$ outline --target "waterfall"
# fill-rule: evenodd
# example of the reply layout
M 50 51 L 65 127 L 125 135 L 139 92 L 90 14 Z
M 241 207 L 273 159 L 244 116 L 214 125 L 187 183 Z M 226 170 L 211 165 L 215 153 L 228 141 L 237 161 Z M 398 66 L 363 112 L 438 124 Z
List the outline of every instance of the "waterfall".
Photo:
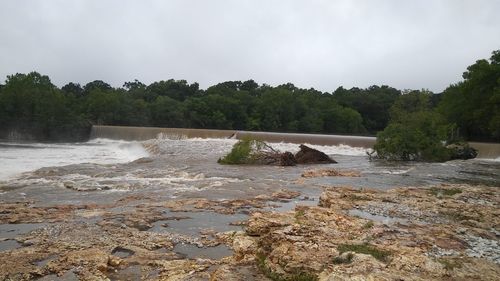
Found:
M 478 154 L 477 158 L 490 159 L 495 159 L 500 157 L 500 143 L 487 143 L 473 142 L 468 143 L 474 148 L 478 150 Z
M 91 130 L 91 139 L 97 138 L 101 138 L 125 140 L 139 140 L 139 141 L 158 138 L 161 139 L 174 139 L 176 140 L 190 138 L 233 138 L 240 139 L 247 136 L 269 142 L 306 143 L 318 145 L 348 145 L 354 147 L 372 148 L 376 140 L 376 137 L 333 135 L 287 133 L 261 132 L 226 130 L 198 129 L 174 128 L 142 127 L 114 126 L 100 126 L 94 125 Z M 500 143 L 489 143 L 471 142 L 470 145 L 478 150 L 478 158 L 493 159 L 500 157 Z
M 173 128 L 143 127 L 113 126 L 99 126 L 93 125 L 91 131 L 90 139 L 99 138 L 104 138 L 122 140 L 145 140 L 157 138 L 166 139 L 204 138 L 228 138 L 235 133 L 235 131 L 229 130 L 219 130 L 197 129 Z

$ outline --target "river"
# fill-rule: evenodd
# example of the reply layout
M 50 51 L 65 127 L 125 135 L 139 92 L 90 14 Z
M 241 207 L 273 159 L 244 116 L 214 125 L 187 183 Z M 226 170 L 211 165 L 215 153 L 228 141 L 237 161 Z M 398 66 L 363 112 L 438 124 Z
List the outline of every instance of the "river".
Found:
M 315 187 L 302 187 L 297 181 L 303 171 L 314 166 L 279 167 L 261 166 L 223 166 L 216 163 L 218 158 L 229 152 L 236 139 L 209 138 L 175 138 L 163 136 L 159 138 L 145 141 L 129 141 L 105 139 L 93 139 L 89 142 L 48 144 L 0 142 L 0 180 L 1 200 L 17 200 L 21 198 L 32 198 L 41 204 L 48 202 L 83 200 L 96 197 L 100 200 L 108 200 L 107 196 L 114 197 L 116 192 L 136 193 L 153 192 L 163 197 L 193 196 L 197 194 L 201 196 L 227 198 L 232 197 L 251 196 L 263 190 L 274 189 L 282 186 L 306 191 Z M 327 185 L 344 185 L 385 189 L 393 187 L 408 186 L 420 186 L 441 183 L 478 183 L 488 185 L 497 185 L 500 181 L 500 162 L 498 158 L 494 159 L 457 160 L 444 163 L 428 163 L 369 161 L 366 155 L 367 148 L 341 145 L 310 145 L 315 148 L 326 153 L 340 163 L 321 167 L 345 170 L 355 170 L 361 172 L 361 178 L 321 178 L 315 183 L 316 187 Z M 272 144 L 277 150 L 294 152 L 298 151 L 298 144 L 282 143 Z M 82 192 L 89 196 L 81 196 Z
M 159 134 L 154 139 L 122 140 L 96 137 L 87 142 L 50 144 L 42 143 L 0 142 L 0 203 L 14 206 L 0 216 L 0 259 L 11 260 L 17 257 L 27 261 L 16 263 L 17 269 L 4 269 L 13 272 L 32 272 L 32 265 L 41 259 L 40 268 L 45 268 L 52 260 L 67 269 L 67 249 L 60 246 L 71 242 L 75 248 L 80 243 L 105 243 L 99 247 L 117 255 L 122 251 L 126 259 L 135 252 L 115 246 L 139 243 L 142 239 L 124 238 L 102 242 L 102 236 L 112 240 L 117 235 L 139 235 L 131 230 L 136 228 L 145 235 L 170 235 L 169 241 L 177 241 L 173 248 L 160 250 L 189 258 L 204 258 L 219 259 L 232 253 L 225 245 L 198 247 L 201 233 L 209 228 L 218 232 L 241 229 L 235 222 L 247 219 L 249 212 L 245 211 L 227 215 L 219 212 L 184 212 L 181 219 L 170 219 L 176 216 L 174 210 L 165 207 L 168 202 L 195 198 L 220 202 L 226 200 L 252 198 L 271 194 L 282 189 L 301 193 L 297 198 L 269 203 L 269 209 L 290 210 L 297 205 L 317 205 L 319 196 L 325 187 L 338 186 L 383 189 L 453 183 L 464 183 L 500 186 L 500 162 L 498 158 L 450 161 L 445 163 L 429 163 L 369 161 L 366 154 L 368 148 L 341 144 L 329 145 L 309 144 L 314 148 L 324 152 L 336 160 L 339 164 L 318 165 L 301 165 L 292 167 L 219 165 L 217 159 L 228 153 L 237 140 L 232 132 L 233 138 L 214 137 L 204 138 L 182 134 Z M 304 171 L 320 168 L 359 172 L 361 177 L 321 177 L 304 180 L 301 175 Z M 31 231 L 49 232 L 58 243 L 40 242 L 34 245 L 20 243 Z M 116 280 L 137 280 L 144 268 L 133 266 L 106 276 Z M 293 153 L 299 150 L 297 143 L 280 142 L 271 144 L 276 149 Z M 35 247 L 40 254 L 47 247 L 51 247 L 52 254 L 31 257 L 22 251 L 23 247 Z M 57 276 L 48 274 L 46 280 L 58 280 Z M 157 252 L 147 249 L 149 255 L 158 256 Z M 79 234 L 64 234 L 73 229 Z M 66 272 L 55 270 L 51 264 L 51 272 Z M 136 250 L 147 251 L 134 245 Z M 53 255 L 62 257 L 54 261 Z M 72 279 L 64 276 L 61 280 Z M 146 222 L 137 224 L 137 220 Z

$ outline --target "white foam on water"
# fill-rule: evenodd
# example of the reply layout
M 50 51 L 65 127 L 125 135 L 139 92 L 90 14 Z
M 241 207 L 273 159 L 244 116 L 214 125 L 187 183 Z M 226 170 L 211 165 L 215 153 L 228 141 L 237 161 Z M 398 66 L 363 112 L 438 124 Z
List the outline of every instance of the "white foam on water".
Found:
M 476 160 L 486 161 L 493 162 L 500 162 L 500 157 L 496 157 L 498 158 L 476 158 Z
M 12 188 L 37 185 L 44 186 L 56 186 L 62 189 L 67 188 L 79 191 L 122 191 L 137 190 L 154 187 L 159 188 L 164 188 L 170 191 L 177 191 L 200 190 L 216 186 L 222 186 L 223 184 L 247 181 L 235 178 L 221 177 L 208 177 L 203 173 L 190 173 L 176 169 L 150 169 L 146 170 L 140 169 L 132 170 L 125 174 L 115 175 L 111 172 L 103 175 L 88 175 L 76 173 L 65 174 L 64 171 L 58 171 L 57 168 L 49 168 L 50 173 L 29 172 L 23 173 L 24 177 L 20 177 L 4 182 L 7 186 Z
M 382 170 L 381 173 L 383 174 L 398 175 L 405 174 L 415 169 L 413 166 L 412 168 L 406 169 L 400 169 Z
M 32 143 L 0 143 L 0 180 L 4 180 L 15 177 L 21 173 L 35 170 L 44 167 L 61 166 L 82 163 L 87 163 L 108 164 L 129 162 L 149 155 L 140 142 L 130 142 L 115 140 L 99 139 L 95 139 L 88 142 L 82 143 L 62 143 L 54 144 Z
M 189 153 L 195 157 L 199 155 L 215 155 L 221 157 L 230 151 L 232 147 L 238 140 L 232 139 L 211 138 L 171 139 L 162 138 L 150 140 L 143 142 L 116 140 L 98 138 L 82 143 L 62 143 L 54 144 L 32 143 L 25 144 L 21 143 L 0 143 L 0 180 L 7 180 L 15 177 L 22 173 L 46 167 L 62 166 L 83 163 L 108 164 L 124 163 L 150 156 L 144 145 L 147 147 L 152 144 L 160 148 L 161 153 L 177 155 Z M 327 154 L 332 155 L 365 156 L 367 149 L 359 147 L 353 147 L 345 145 L 326 146 L 305 144 Z M 299 149 L 299 145 L 291 143 L 271 143 L 270 145 L 280 151 L 289 151 L 295 154 Z
M 164 149 L 174 146 L 179 145 L 181 142 L 189 146 L 190 149 L 202 152 L 215 152 L 220 154 L 224 154 L 229 152 L 234 144 L 239 140 L 235 139 L 222 139 L 210 138 L 206 139 L 202 138 L 192 138 L 181 140 L 161 139 L 154 139 L 145 142 L 149 144 L 153 143 Z M 350 147 L 352 146 L 342 144 L 338 145 L 315 145 L 304 143 L 308 146 L 330 155 L 362 156 L 366 156 L 366 153 L 369 149 L 361 147 Z M 288 151 L 294 153 L 300 151 L 299 144 L 282 142 L 280 143 L 269 143 L 269 145 L 275 149 L 283 152 Z
M 342 144 L 338 145 L 314 145 L 305 143 L 305 145 L 318 150 L 326 154 L 331 155 L 335 155 L 358 156 L 366 156 L 367 148 L 359 147 L 354 147 L 347 145 Z M 274 143 L 270 145 L 281 151 L 289 151 L 296 154 L 300 149 L 298 144 L 290 143 L 285 143 Z

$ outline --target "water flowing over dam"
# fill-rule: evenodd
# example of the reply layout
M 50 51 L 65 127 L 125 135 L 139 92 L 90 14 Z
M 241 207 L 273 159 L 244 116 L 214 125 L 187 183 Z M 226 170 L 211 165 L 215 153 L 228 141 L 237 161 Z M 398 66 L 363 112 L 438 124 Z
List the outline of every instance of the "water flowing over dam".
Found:
M 126 140 L 144 140 L 156 138 L 178 139 L 191 138 L 231 138 L 240 139 L 246 137 L 252 137 L 263 141 L 275 143 L 281 142 L 292 143 L 306 143 L 318 145 L 337 145 L 342 144 L 357 147 L 371 148 L 375 142 L 375 137 L 333 135 L 311 134 L 264 132 L 229 130 L 196 129 L 174 128 L 142 127 L 114 126 L 93 126 L 91 132 L 91 139 L 96 138 L 102 138 Z
M 229 130 L 199 129 L 175 128 L 143 127 L 115 126 L 100 126 L 94 125 L 91 131 L 91 139 L 96 138 L 104 138 L 122 140 L 146 140 L 156 138 L 176 139 L 197 138 L 231 138 L 240 139 L 247 136 L 269 142 L 276 143 L 282 142 L 291 143 L 305 143 L 317 145 L 346 145 L 354 147 L 372 148 L 376 140 L 375 137 L 358 136 L 336 135 L 310 134 L 288 133 L 264 132 Z M 478 158 L 493 159 L 500 157 L 500 143 L 490 143 L 470 142 L 471 146 L 478 149 Z

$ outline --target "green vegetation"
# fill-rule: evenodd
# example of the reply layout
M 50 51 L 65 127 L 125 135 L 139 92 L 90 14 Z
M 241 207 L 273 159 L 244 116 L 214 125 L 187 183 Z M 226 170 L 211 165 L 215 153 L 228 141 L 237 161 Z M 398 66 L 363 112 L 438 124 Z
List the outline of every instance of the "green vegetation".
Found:
M 296 210 L 295 213 L 294 218 L 295 216 L 295 223 L 299 224 L 303 224 L 304 214 L 305 216 L 305 211 L 302 209 L 298 210 Z
M 301 209 L 302 210 L 297 210 L 295 213 L 295 218 L 300 219 L 298 218 L 302 218 L 305 214 L 305 211 Z
M 425 91 L 413 91 L 413 92 L 400 96 L 391 108 L 391 121 L 385 129 L 377 134 L 377 141 L 374 148 L 377 152 L 378 157 L 391 160 L 402 160 L 406 161 L 413 160 L 440 161 L 445 161 L 451 159 L 452 155 L 445 146 L 448 139 L 448 134 L 454 127 L 449 125 L 439 113 L 433 111 L 431 107 L 431 100 L 432 94 Z
M 265 261 L 267 257 L 262 254 L 258 254 L 256 259 L 257 263 L 257 266 L 265 276 L 274 281 L 315 281 L 319 279 L 316 274 L 305 272 L 299 272 L 287 275 L 280 274 L 273 271 L 266 265 Z
M 445 269 L 450 271 L 456 268 L 460 268 L 462 267 L 462 263 L 460 260 L 456 259 L 450 259 L 440 258 L 436 260 L 443 265 Z
M 353 194 L 348 194 L 347 196 L 349 200 L 356 201 L 371 201 L 372 199 L 370 197 L 361 195 Z
M 345 252 L 353 252 L 370 255 L 379 260 L 385 262 L 389 256 L 391 252 L 380 250 L 373 246 L 366 244 L 342 244 L 337 247 L 337 249 L 341 254 Z
M 349 253 L 345 255 L 340 255 L 334 258 L 333 260 L 333 264 L 337 264 L 335 265 L 342 264 L 348 264 L 352 262 L 352 258 L 355 256 L 351 253 Z
M 267 145 L 264 142 L 257 140 L 249 138 L 243 138 L 243 139 L 234 144 L 232 149 L 229 154 L 218 160 L 218 163 L 223 164 L 251 164 L 255 163 L 256 159 L 256 153 Z
M 271 131 L 286 132 L 359 134 L 368 134 L 360 113 L 354 109 L 341 105 L 337 98 L 330 94 L 311 89 L 300 89 L 291 84 L 285 84 L 274 87 L 256 84 L 252 79 L 244 82 L 232 81 L 221 83 L 204 90 L 200 89 L 197 83 L 190 84 L 184 80 L 173 80 L 161 81 L 146 85 L 138 81 L 127 82 L 120 88 L 114 88 L 99 79 L 82 86 L 75 83 L 69 83 L 61 88 L 55 87 L 47 76 L 34 72 L 27 74 L 17 74 L 8 76 L 5 85 L 0 85 L 0 138 L 8 138 L 12 133 L 25 138 L 30 137 L 41 140 L 54 140 L 68 138 L 82 139 L 87 136 L 91 125 L 148 126 Z
M 374 148 L 377 153 L 378 157 L 391 160 L 404 160 L 445 161 L 456 158 L 461 158 L 462 154 L 459 149 L 448 148 L 445 146 L 458 142 L 461 138 L 472 139 L 479 139 L 500 140 L 500 51 L 494 51 L 490 61 L 480 60 L 473 65 L 469 66 L 463 76 L 464 81 L 449 87 L 445 90 L 439 102 L 434 95 L 427 91 L 413 91 L 399 96 L 391 107 L 390 112 L 390 121 L 387 127 L 377 134 L 377 142 Z M 471 154 L 475 153 L 466 146 L 462 151 Z
M 363 227 L 363 228 L 368 229 L 372 228 L 374 226 L 374 222 L 372 221 L 368 221 Z
M 452 196 L 456 194 L 462 193 L 462 190 L 458 188 L 445 189 L 443 188 L 432 187 L 429 192 L 435 196 Z
M 88 135 L 91 123 L 74 109 L 78 106 L 72 99 L 68 99 L 59 89 L 52 84 L 47 76 L 43 76 L 37 73 L 31 73 L 27 75 L 21 74 L 9 76 L 6 85 L 0 85 L 0 138 L 5 138 L 7 133 L 14 133 L 21 138 L 26 139 L 30 139 L 36 136 L 44 136 L 50 139 L 56 139 L 65 136 L 77 136 Z
M 384 129 L 387 125 L 390 119 L 389 110 L 393 104 L 401 94 L 401 91 L 387 86 L 372 86 L 366 89 L 354 88 L 347 90 L 341 87 L 334 91 L 333 95 L 340 105 L 353 109 L 361 114 L 363 127 L 371 133 L 375 133 Z
M 450 123 L 455 123 L 458 127 L 460 135 L 468 139 L 487 139 L 500 140 L 500 49 L 493 52 L 489 61 L 484 59 L 476 61 L 476 63 L 468 67 L 466 72 L 463 73 L 464 81 L 452 85 L 443 92 L 442 99 L 438 106 L 437 111 L 443 114 Z
M 449 209 L 451 210 L 441 212 L 441 214 L 451 220 L 459 222 L 465 221 L 473 219 L 478 221 L 482 221 L 482 219 L 481 217 L 473 218 L 465 214 L 460 210 L 455 210 Z
M 82 85 L 69 83 L 60 88 L 54 85 L 48 77 L 35 72 L 8 76 L 4 85 L 0 85 L 0 138 L 15 137 L 48 140 L 85 139 L 92 124 L 105 125 L 174 127 L 338 134 L 379 134 L 380 141 L 375 148 L 383 158 L 409 160 L 443 160 L 449 157 L 449 151 L 443 149 L 443 142 L 449 143 L 459 139 L 500 141 L 500 50 L 494 52 L 489 60 L 480 60 L 468 67 L 463 76 L 464 80 L 447 88 L 443 94 L 434 94 L 428 91 L 402 91 L 386 86 L 371 86 L 365 89 L 340 87 L 331 93 L 310 89 L 299 88 L 290 83 L 277 86 L 261 85 L 252 80 L 223 82 L 202 90 L 197 83 L 189 83 L 184 80 L 163 80 L 146 85 L 138 81 L 127 82 L 121 87 L 115 88 L 103 81 L 98 80 Z

